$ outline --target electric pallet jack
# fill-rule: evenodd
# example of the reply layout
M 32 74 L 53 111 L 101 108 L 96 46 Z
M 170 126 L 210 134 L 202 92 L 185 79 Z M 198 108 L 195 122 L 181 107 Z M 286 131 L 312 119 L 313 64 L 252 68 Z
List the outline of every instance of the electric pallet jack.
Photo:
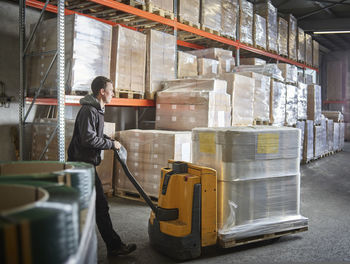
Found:
M 150 216 L 148 227 L 149 238 L 152 246 L 158 251 L 175 259 L 181 260 L 192 259 L 200 256 L 202 247 L 213 245 L 217 244 L 217 176 L 215 170 L 205 167 L 197 166 L 190 163 L 168 160 L 173 168 L 162 168 L 159 190 L 158 206 L 155 206 L 151 200 L 130 172 L 126 164 L 127 151 L 122 145 L 120 149 L 115 149 L 116 156 L 127 176 L 142 197 L 152 210 Z

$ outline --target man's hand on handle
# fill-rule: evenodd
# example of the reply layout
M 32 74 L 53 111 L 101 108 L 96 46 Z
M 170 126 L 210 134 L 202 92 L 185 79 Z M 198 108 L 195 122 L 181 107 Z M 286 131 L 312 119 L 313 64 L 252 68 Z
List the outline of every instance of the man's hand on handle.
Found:
M 119 150 L 121 146 L 121 145 L 119 141 L 113 141 L 114 147 L 115 149 Z

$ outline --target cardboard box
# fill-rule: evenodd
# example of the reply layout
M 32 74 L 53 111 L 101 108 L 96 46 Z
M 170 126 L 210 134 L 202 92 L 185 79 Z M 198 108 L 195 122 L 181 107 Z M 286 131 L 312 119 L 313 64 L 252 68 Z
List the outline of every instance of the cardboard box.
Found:
M 297 21 L 295 17 L 293 15 L 289 14 L 287 17 L 288 23 L 288 57 L 293 60 L 297 60 Z
M 297 29 L 297 37 L 298 35 L 297 42 L 297 60 L 300 62 L 305 62 L 305 34 L 303 30 L 299 26 Z
M 198 69 L 197 58 L 196 56 L 185 52 L 179 51 L 178 52 L 178 78 L 189 77 L 197 76 L 198 74 Z
M 286 101 L 286 87 L 284 83 L 273 80 L 271 81 L 270 100 L 270 123 L 277 126 L 283 126 L 285 121 Z
M 239 41 L 246 44 L 253 45 L 253 17 L 254 13 L 253 4 L 250 2 L 246 0 L 239 0 L 239 22 L 238 26 L 239 34 Z
M 288 22 L 284 19 L 280 17 L 278 17 L 278 54 L 286 56 L 288 56 Z
M 221 23 L 222 35 L 233 39 L 236 40 L 236 26 L 237 24 L 239 7 L 238 0 L 222 0 L 221 3 Z
M 253 42 L 254 46 L 266 49 L 266 20 L 264 17 L 257 15 L 259 14 L 254 14 L 253 38 Z
M 200 0 L 178 0 L 178 14 L 179 22 L 185 22 L 183 21 L 189 22 L 198 27 L 199 27 L 200 4 Z
M 222 19 L 222 11 L 221 13 L 222 8 L 221 4 L 221 0 L 202 0 L 201 3 L 201 10 L 200 21 L 201 25 L 203 28 L 207 28 L 215 31 L 220 32 L 222 31 L 222 27 L 221 23 Z
M 308 120 L 312 120 L 314 121 L 314 125 L 319 125 L 321 120 L 321 103 L 322 105 L 321 98 L 321 86 L 317 85 L 308 85 L 308 90 L 307 94 L 308 98 L 307 105 L 307 118 Z

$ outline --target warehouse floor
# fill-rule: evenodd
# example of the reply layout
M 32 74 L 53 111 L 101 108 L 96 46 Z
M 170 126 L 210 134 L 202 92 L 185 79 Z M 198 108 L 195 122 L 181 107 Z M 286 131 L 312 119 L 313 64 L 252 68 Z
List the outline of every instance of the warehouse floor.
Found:
M 308 164 L 301 166 L 301 209 L 302 215 L 309 218 L 309 231 L 292 235 L 285 236 L 275 241 L 266 241 L 224 250 L 216 247 L 205 249 L 201 257 L 185 263 L 260 263 L 283 262 L 324 262 L 345 261 L 350 262 L 350 161 L 350 143 L 346 143 L 344 151 Z M 111 214 L 114 225 L 122 238 L 126 243 L 135 242 L 138 248 L 135 252 L 128 256 L 107 258 L 104 243 L 98 233 L 98 253 L 99 263 L 179 263 L 162 255 L 149 246 L 147 227 L 150 209 L 143 203 L 114 197 L 110 200 Z

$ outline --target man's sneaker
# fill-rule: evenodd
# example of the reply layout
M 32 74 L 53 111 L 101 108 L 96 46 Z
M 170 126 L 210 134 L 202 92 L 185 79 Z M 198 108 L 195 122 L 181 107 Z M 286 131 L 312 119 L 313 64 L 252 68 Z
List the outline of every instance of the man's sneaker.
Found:
M 130 244 L 126 244 L 122 243 L 121 247 L 117 249 L 111 250 L 108 251 L 108 255 L 111 256 L 127 255 L 136 250 L 136 244 L 132 243 Z

